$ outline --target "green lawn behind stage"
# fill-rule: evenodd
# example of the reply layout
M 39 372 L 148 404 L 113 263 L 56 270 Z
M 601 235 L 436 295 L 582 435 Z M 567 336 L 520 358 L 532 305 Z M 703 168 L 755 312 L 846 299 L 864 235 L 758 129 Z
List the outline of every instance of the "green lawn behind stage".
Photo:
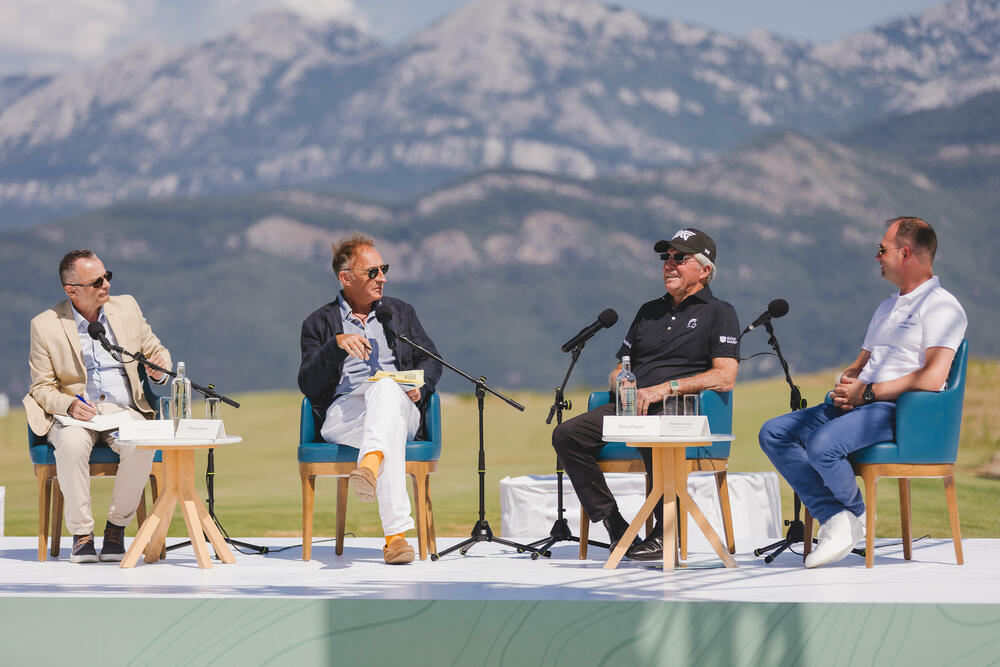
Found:
M 300 396 L 292 391 L 238 395 L 242 409 L 223 408 L 227 431 L 244 436 L 241 444 L 216 450 L 216 511 L 228 532 L 235 536 L 287 536 L 301 534 L 301 494 L 295 454 Z M 977 478 L 973 472 L 1000 449 L 1000 409 L 995 398 L 1000 392 L 1000 362 L 973 361 L 969 369 L 957 484 L 963 537 L 1000 537 L 1000 519 L 994 509 L 1000 504 L 1000 480 Z M 527 406 L 523 414 L 490 396 L 486 397 L 487 517 L 495 531 L 500 531 L 498 483 L 502 477 L 553 472 L 554 456 L 549 443 L 551 428 L 544 423 L 552 397 L 548 394 L 516 392 L 514 398 Z M 438 472 L 432 476 L 431 486 L 436 525 L 439 536 L 465 536 L 477 518 L 477 435 L 476 402 L 473 396 L 444 396 L 443 405 L 445 447 Z M 37 490 L 27 452 L 23 410 L 17 409 L 0 421 L 0 486 L 6 486 L 6 535 L 35 535 L 37 523 Z M 781 379 L 739 383 L 735 397 L 736 437 L 729 469 L 733 471 L 773 470 L 757 445 L 756 435 L 762 420 L 788 410 L 788 389 Z M 941 480 L 914 480 L 913 485 L 914 535 L 950 536 Z M 886 479 L 880 485 L 877 535 L 881 537 L 900 535 L 897 492 L 895 482 Z M 321 478 L 317 483 L 315 536 L 328 536 L 334 533 L 335 480 Z M 350 498 L 347 531 L 370 537 L 380 533 L 376 508 Z M 837 373 L 832 371 L 799 378 L 803 393 L 811 405 L 821 400 Z M 101 531 L 111 489 L 110 480 L 93 480 L 95 514 Z M 585 408 L 587 391 L 573 391 L 571 417 Z M 171 525 L 170 536 L 187 535 L 179 511 Z M 791 516 L 791 491 L 783 484 L 783 515 Z M 205 453 L 199 451 L 198 470 L 204 470 Z

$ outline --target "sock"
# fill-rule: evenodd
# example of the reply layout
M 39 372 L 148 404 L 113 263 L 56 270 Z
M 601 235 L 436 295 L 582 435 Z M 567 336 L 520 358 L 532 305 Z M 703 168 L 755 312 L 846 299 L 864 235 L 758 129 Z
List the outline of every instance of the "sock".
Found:
M 365 455 L 359 465 L 359 467 L 369 469 L 376 477 L 378 476 L 379 468 L 383 459 L 383 453 L 380 451 L 373 451 Z
M 386 546 L 390 545 L 394 540 L 399 539 L 405 539 L 405 532 L 397 534 L 389 535 L 385 535 Z

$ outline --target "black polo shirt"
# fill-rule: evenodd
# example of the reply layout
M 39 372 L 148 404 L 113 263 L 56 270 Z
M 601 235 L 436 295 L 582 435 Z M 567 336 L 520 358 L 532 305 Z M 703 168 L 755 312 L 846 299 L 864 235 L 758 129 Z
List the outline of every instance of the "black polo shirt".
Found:
M 638 311 L 616 356 L 630 355 L 632 368 L 640 388 L 661 384 L 670 380 L 691 376 L 710 369 L 714 358 L 738 358 L 740 329 L 737 315 L 733 306 L 714 297 L 707 285 L 675 307 L 669 292 L 657 300 L 645 303 Z

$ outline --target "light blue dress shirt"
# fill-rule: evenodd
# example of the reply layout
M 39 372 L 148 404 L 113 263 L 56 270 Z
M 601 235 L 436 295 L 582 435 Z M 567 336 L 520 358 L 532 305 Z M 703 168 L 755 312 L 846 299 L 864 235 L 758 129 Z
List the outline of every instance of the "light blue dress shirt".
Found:
M 124 364 L 103 348 L 99 342 L 91 338 L 88 332 L 89 322 L 74 308 L 70 302 L 79 337 L 87 378 L 85 397 L 92 406 L 100 402 L 108 402 L 123 406 L 136 408 Z M 99 312 L 98 320 L 105 326 L 107 339 L 113 344 L 117 345 L 117 341 L 102 306 Z
M 382 324 L 377 320 L 374 314 L 377 303 L 373 303 L 371 311 L 364 322 L 354 316 L 342 294 L 338 294 L 337 299 L 343 321 L 343 334 L 359 334 L 368 340 L 372 350 L 367 361 L 361 360 L 349 355 L 345 361 L 342 375 L 336 391 L 338 397 L 352 392 L 378 370 L 396 370 L 396 360 L 394 351 L 389 347 Z

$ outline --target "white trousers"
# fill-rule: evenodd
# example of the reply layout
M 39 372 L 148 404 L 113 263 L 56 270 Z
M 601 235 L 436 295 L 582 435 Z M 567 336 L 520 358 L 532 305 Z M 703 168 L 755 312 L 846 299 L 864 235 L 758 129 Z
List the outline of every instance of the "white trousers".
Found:
M 368 453 L 377 451 L 384 454 L 376 487 L 376 494 L 384 535 L 398 534 L 414 528 L 410 504 L 406 489 L 405 470 L 405 442 L 414 437 L 419 427 L 420 414 L 416 405 L 395 381 L 384 378 L 337 399 L 328 409 L 320 432 L 325 441 L 347 445 L 359 449 L 358 463 Z
M 58 482 L 64 496 L 64 517 L 67 530 L 73 535 L 84 535 L 95 531 L 91 505 L 89 460 L 92 449 L 99 440 L 107 444 L 119 455 L 120 461 L 112 493 L 107 519 L 116 526 L 126 527 L 131 520 L 149 477 L 155 451 L 116 445 L 109 431 L 98 432 L 75 426 L 63 426 L 56 420 L 48 433 L 48 439 L 54 450 Z M 144 419 L 140 413 L 131 408 L 124 408 L 108 402 L 100 405 L 102 412 L 109 413 L 125 410 L 136 419 Z

